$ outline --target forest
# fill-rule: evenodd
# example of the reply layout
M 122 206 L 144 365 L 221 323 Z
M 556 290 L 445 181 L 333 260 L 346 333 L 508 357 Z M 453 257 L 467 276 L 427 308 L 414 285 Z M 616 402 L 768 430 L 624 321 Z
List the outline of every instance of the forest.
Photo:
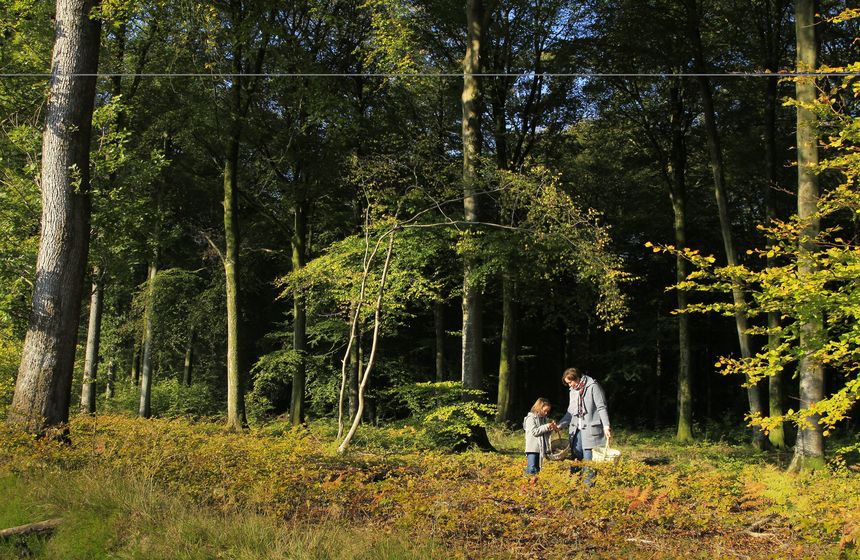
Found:
M 0 558 L 557 558 L 561 557 L 860 558 L 860 329 L 860 10 L 843 0 L 298 0 L 6 0 L 0 16 Z M 524 476 L 523 419 L 539 397 L 551 402 L 551 421 L 574 409 L 575 397 L 561 375 L 573 366 L 602 388 L 620 461 L 586 466 L 585 485 L 569 460 L 547 461 L 531 482 Z

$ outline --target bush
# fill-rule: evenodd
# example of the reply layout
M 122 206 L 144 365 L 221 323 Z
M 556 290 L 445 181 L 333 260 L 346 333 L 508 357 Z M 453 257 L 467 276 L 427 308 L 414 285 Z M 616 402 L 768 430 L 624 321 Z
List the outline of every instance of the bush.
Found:
M 421 435 L 434 446 L 450 450 L 461 448 L 465 445 L 476 428 L 486 429 L 495 412 L 495 406 L 481 402 L 487 395 L 481 390 L 465 388 L 460 382 L 428 382 L 400 386 L 389 391 L 395 402 L 400 402 L 408 408 L 421 427 Z
M 218 415 L 223 413 L 224 407 L 222 400 L 212 393 L 211 387 L 203 383 L 193 385 L 189 387 L 183 385 L 175 378 L 158 380 L 152 384 L 151 407 L 153 415 L 169 417 L 182 416 L 193 416 L 197 417 Z M 99 410 L 121 412 L 128 412 L 134 414 L 138 412 L 140 395 L 138 386 L 125 382 L 116 382 L 115 387 L 115 393 L 112 399 L 105 399 L 102 394 L 99 398 Z
M 0 417 L 5 417 L 8 408 L 11 403 L 14 393 L 16 376 L 21 354 L 22 344 L 18 341 L 13 340 L 4 333 L 0 332 Z

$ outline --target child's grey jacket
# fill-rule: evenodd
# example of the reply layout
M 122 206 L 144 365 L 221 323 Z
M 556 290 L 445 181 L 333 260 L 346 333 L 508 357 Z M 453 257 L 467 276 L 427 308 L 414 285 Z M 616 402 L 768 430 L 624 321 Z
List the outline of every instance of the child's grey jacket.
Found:
M 541 459 L 549 453 L 549 437 L 551 430 L 546 417 L 539 416 L 533 412 L 529 412 L 524 419 L 523 425 L 525 432 L 525 453 L 531 452 L 540 454 Z

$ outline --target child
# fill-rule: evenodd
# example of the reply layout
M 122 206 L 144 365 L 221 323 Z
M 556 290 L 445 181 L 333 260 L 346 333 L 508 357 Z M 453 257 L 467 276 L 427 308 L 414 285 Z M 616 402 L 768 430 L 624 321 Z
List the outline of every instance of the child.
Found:
M 551 409 L 551 403 L 546 398 L 538 398 L 523 422 L 525 433 L 525 451 L 527 459 L 527 467 L 524 472 L 531 477 L 528 483 L 535 484 L 537 480 L 537 474 L 541 469 L 543 457 L 549 453 L 549 436 L 551 431 L 559 429 L 554 421 L 547 423 L 547 416 Z

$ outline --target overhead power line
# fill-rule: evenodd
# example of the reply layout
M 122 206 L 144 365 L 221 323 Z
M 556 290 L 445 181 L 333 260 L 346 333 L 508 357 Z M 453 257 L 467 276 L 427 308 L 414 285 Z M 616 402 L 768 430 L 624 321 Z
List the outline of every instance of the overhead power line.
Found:
M 473 75 L 479 77 L 506 77 L 510 78 L 527 77 L 568 78 L 665 78 L 694 77 L 721 78 L 775 78 L 820 77 L 850 77 L 860 75 L 856 72 L 738 72 L 716 73 L 618 73 L 596 72 L 546 73 L 478 73 Z M 434 73 L 428 72 L 408 73 L 229 73 L 122 73 L 99 72 L 91 73 L 55 74 L 59 76 L 96 77 L 112 78 L 116 77 L 139 78 L 184 77 L 226 78 L 245 77 L 290 78 L 330 78 L 353 77 L 376 78 L 415 78 L 424 77 L 447 78 L 463 78 L 464 73 Z M 50 78 L 56 76 L 51 73 L 0 73 L 0 78 Z

